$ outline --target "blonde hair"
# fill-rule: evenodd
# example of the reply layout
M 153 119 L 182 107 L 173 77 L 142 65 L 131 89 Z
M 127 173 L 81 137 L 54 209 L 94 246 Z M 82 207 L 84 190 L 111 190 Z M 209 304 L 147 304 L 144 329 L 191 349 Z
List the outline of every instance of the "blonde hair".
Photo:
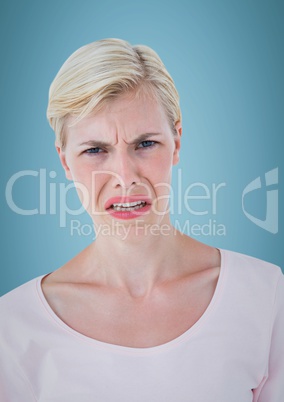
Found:
M 179 96 L 175 86 L 173 80 L 156 52 L 147 46 L 141 45 L 132 46 L 128 42 L 118 39 L 103 39 L 81 47 L 68 58 L 59 70 L 50 87 L 47 115 L 50 125 L 55 132 L 57 144 L 63 148 L 66 144 L 65 126 L 68 116 L 76 116 L 75 123 L 76 123 L 92 112 L 96 112 L 112 99 L 129 91 L 145 88 L 156 96 L 163 106 L 173 131 L 176 123 L 181 120 L 181 113 L 179 103 Z

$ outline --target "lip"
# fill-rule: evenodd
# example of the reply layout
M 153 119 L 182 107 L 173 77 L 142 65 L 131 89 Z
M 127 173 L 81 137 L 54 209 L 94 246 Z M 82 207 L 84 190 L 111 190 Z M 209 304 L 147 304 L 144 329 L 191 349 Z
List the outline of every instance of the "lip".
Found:
M 107 200 L 104 206 L 106 210 L 109 210 L 112 204 L 117 203 L 127 203 L 139 201 L 143 201 L 146 202 L 147 205 L 151 205 L 151 199 L 148 197 L 144 195 L 133 195 L 129 196 L 121 196 L 113 197 Z
M 120 219 L 126 220 L 130 219 L 134 219 L 140 216 L 149 212 L 151 208 L 151 200 L 147 197 L 143 195 L 131 195 L 133 196 L 121 197 L 113 197 L 108 200 L 105 204 L 105 208 L 108 213 L 115 218 Z M 127 203 L 134 202 L 137 201 L 143 201 L 147 204 L 145 206 L 139 209 L 131 211 L 117 211 L 111 208 L 110 208 L 112 204 L 117 203 Z

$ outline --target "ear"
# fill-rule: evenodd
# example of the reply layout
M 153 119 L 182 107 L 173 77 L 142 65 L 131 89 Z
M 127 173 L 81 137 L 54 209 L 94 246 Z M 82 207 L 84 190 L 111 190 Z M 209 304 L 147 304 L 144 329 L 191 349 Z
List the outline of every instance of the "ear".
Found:
M 179 153 L 181 144 L 181 140 L 182 130 L 181 122 L 177 122 L 175 125 L 175 128 L 176 134 L 174 137 L 175 147 L 173 155 L 173 165 L 176 165 L 179 161 Z
M 72 177 L 71 172 L 66 160 L 66 155 L 64 151 L 63 151 L 61 146 L 59 146 L 55 141 L 55 147 L 60 159 L 60 161 L 62 165 L 64 170 L 65 170 L 65 174 L 67 179 L 72 181 L 73 180 Z

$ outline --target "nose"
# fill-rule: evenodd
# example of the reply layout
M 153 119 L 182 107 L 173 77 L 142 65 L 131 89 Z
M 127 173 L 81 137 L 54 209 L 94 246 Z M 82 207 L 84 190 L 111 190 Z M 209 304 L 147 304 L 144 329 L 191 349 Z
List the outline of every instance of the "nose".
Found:
M 140 183 L 139 170 L 137 163 L 133 159 L 127 152 L 126 150 L 117 151 L 114 157 L 112 165 L 112 169 L 114 173 L 112 177 L 112 184 L 115 189 L 119 187 L 127 189 Z

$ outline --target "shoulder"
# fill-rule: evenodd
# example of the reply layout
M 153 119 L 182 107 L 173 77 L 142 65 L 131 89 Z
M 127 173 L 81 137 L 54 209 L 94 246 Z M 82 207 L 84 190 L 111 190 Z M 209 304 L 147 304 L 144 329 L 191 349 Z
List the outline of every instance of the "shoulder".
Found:
M 1 304 L 10 302 L 29 293 L 29 291 L 35 287 L 38 280 L 42 278 L 45 275 L 41 275 L 43 276 L 36 277 L 10 291 L 0 297 L 0 302 Z
M 255 307 L 260 311 L 265 306 L 263 305 L 273 307 L 276 299 L 276 295 L 279 291 L 279 286 L 284 296 L 284 276 L 280 267 L 271 263 L 248 255 L 226 250 L 221 250 L 221 254 L 223 259 L 222 263 L 225 273 L 223 273 L 226 278 L 226 288 L 231 296 L 235 295 L 235 299 L 240 299 L 244 302 L 255 303 Z
M 221 254 L 224 260 L 224 263 L 229 270 L 233 271 L 233 273 L 245 276 L 247 278 L 253 277 L 255 279 L 257 277 L 261 279 L 277 282 L 280 276 L 283 276 L 282 270 L 279 266 L 252 256 L 232 251 L 226 250 L 221 250 Z
M 31 280 L 12 290 L 1 297 L 0 298 L 0 322 L 5 323 L 5 329 L 7 329 L 7 322 L 12 324 L 13 320 L 21 321 L 25 316 L 26 318 L 29 314 L 33 314 L 38 307 L 38 303 L 39 299 L 38 294 L 38 286 L 40 286 L 40 281 L 43 275 Z M 3 326 L 0 327 L 3 329 Z
M 39 276 L 9 292 L 0 298 L 0 354 L 6 353 L 10 356 L 15 356 L 20 355 L 21 351 L 26 350 L 29 346 L 43 331 L 46 333 L 49 327 L 49 322 L 48 315 L 44 307 L 44 302 L 41 296 L 40 289 L 40 281 L 43 276 Z

